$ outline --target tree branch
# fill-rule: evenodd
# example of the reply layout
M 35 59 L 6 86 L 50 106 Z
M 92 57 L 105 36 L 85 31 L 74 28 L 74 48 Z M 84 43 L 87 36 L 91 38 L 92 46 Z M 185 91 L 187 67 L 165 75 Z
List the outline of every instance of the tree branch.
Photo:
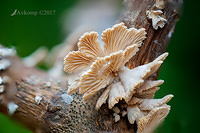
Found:
M 107 105 L 103 105 L 102 109 L 99 112 L 94 109 L 98 95 L 94 97 L 86 102 L 82 100 L 82 96 L 78 94 L 73 94 L 73 101 L 69 101 L 72 99 L 66 94 L 67 86 L 67 81 L 71 76 L 60 77 L 55 79 L 46 73 L 35 68 L 27 68 L 18 57 L 14 56 L 6 57 L 1 60 L 8 59 L 12 65 L 8 68 L 0 73 L 0 77 L 7 77 L 8 81 L 4 84 L 5 90 L 0 96 L 0 111 L 6 114 L 9 114 L 7 107 L 10 102 L 14 102 L 18 107 L 12 117 L 21 122 L 34 132 L 107 132 L 105 131 L 114 132 L 135 132 L 137 128 L 136 125 L 132 125 L 125 119 L 120 120 L 119 122 L 115 123 L 112 114 L 112 110 L 108 109 Z M 152 20 L 148 19 L 146 15 L 146 10 L 157 10 L 154 0 L 128 0 L 125 2 L 126 10 L 122 15 L 120 21 L 124 22 L 128 27 L 145 28 L 147 33 L 144 43 L 137 54 L 131 60 L 127 65 L 131 68 L 150 62 L 164 52 L 174 30 L 175 25 L 179 17 L 179 8 L 183 1 L 173 0 L 165 1 L 165 7 L 163 10 L 162 8 L 163 14 L 167 21 L 164 27 L 156 30 L 152 27 Z M 37 97 L 42 98 L 42 99 L 37 105 Z M 157 74 L 152 77 L 157 79 Z

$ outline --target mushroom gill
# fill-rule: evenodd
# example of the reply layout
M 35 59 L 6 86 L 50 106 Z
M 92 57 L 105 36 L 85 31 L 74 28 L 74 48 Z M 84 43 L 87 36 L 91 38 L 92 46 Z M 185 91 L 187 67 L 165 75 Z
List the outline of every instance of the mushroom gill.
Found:
M 112 109 L 117 106 L 121 106 L 121 104 L 115 105 L 123 100 L 126 101 L 122 103 L 127 106 L 119 107 L 120 111 L 118 113 L 114 112 L 114 117 L 117 118 L 116 123 L 120 118 L 120 116 L 125 117 L 126 115 L 130 124 L 134 124 L 136 120 L 138 127 L 138 132 L 147 132 L 151 130 L 166 117 L 171 107 L 165 104 L 174 96 L 172 95 L 168 95 L 161 99 L 153 99 L 156 91 L 159 90 L 159 86 L 165 81 L 161 80 L 150 80 L 150 76 L 156 72 L 160 67 L 163 62 L 168 55 L 168 53 L 164 53 L 159 56 L 153 61 L 143 65 L 130 69 L 124 65 L 139 51 L 139 49 L 142 45 L 143 40 L 145 39 L 146 33 L 144 28 L 138 29 L 132 28 L 128 29 L 123 23 L 119 23 L 108 29 L 103 32 L 102 36 L 102 40 L 104 43 L 104 50 L 102 50 L 99 44 L 98 39 L 98 34 L 95 32 L 85 33 L 80 39 L 78 43 L 78 51 L 74 51 L 69 53 L 64 59 L 64 70 L 69 73 L 78 73 L 76 77 L 69 81 L 68 94 L 72 93 L 79 90 L 79 93 L 83 95 L 84 100 L 88 99 L 95 95 L 98 92 L 103 89 L 103 92 L 97 101 L 95 109 L 99 110 L 103 104 L 108 103 L 108 108 Z M 165 111 L 162 115 L 161 111 Z

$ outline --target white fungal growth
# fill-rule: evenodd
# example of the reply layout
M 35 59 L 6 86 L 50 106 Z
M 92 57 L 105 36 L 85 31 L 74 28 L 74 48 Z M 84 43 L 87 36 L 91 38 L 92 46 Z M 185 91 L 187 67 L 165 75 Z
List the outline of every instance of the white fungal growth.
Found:
M 3 56 L 4 57 L 8 56 L 12 56 L 16 54 L 16 51 L 14 49 L 4 48 L 0 48 L 0 57 Z
M 0 85 L 0 93 L 3 93 L 5 89 L 6 88 L 2 85 Z
M 9 60 L 3 59 L 5 60 L 0 60 L 0 70 L 4 70 L 8 68 L 11 64 Z
M 11 102 L 6 106 L 8 107 L 8 111 L 9 115 L 13 115 L 16 110 L 18 107 L 18 105 L 13 102 Z
M 3 84 L 3 80 L 1 76 L 0 79 L 0 84 Z
M 61 95 L 64 102 L 68 104 L 70 104 L 73 100 L 73 96 L 68 95 L 68 94 L 65 93 Z
M 149 12 L 149 9 L 146 13 L 147 17 L 150 19 L 152 19 L 152 25 L 155 30 L 159 29 L 158 28 L 158 27 L 163 28 L 167 20 L 163 17 L 161 15 L 164 13 L 160 10 L 155 10 L 157 11 L 151 10 Z
M 38 95 L 35 96 L 35 101 L 38 106 L 39 104 L 42 99 L 42 97 Z

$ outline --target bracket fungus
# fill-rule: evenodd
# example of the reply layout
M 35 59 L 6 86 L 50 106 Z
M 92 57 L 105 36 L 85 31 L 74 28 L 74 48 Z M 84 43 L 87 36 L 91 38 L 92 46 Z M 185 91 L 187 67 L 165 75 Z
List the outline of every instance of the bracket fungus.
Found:
M 149 12 L 149 9 L 146 13 L 147 17 L 150 19 L 152 19 L 152 25 L 155 30 L 159 29 L 158 28 L 158 27 L 163 28 L 167 20 L 163 17 L 161 15 L 164 13 L 160 10 L 150 10 Z
M 102 40 L 104 43 L 104 49 L 102 50 L 97 39 L 98 39 L 98 33 L 94 32 L 86 33 L 79 39 L 78 46 L 78 51 L 73 51 L 69 53 L 64 59 L 64 70 L 69 73 L 76 72 L 78 76 L 73 76 L 69 83 L 68 94 L 70 94 L 79 90 L 80 95 L 84 93 L 83 98 L 85 100 L 90 98 L 102 89 L 106 89 L 104 91 L 97 101 L 95 109 L 99 110 L 103 103 L 108 102 L 108 108 L 111 109 L 118 103 L 123 100 L 124 101 L 122 104 L 118 105 L 120 110 L 118 110 L 116 115 L 116 107 L 114 110 L 115 121 L 119 120 L 121 113 L 123 118 L 127 115 L 130 124 L 134 124 L 136 120 L 138 126 L 138 130 L 142 132 L 149 130 L 149 126 L 155 127 L 168 113 L 170 107 L 166 104 L 174 95 L 169 95 L 161 99 L 153 99 L 155 93 L 160 87 L 156 87 L 162 84 L 164 80 L 159 80 L 155 81 L 148 78 L 157 71 L 163 62 L 166 57 L 167 57 L 168 53 L 165 53 L 156 58 L 155 60 L 149 63 L 130 69 L 125 65 L 137 52 L 141 46 L 143 41 L 146 37 L 146 33 L 144 28 L 138 29 L 132 28 L 128 29 L 123 23 L 119 23 L 108 29 L 103 32 L 102 36 Z M 159 112 L 164 110 L 163 114 Z

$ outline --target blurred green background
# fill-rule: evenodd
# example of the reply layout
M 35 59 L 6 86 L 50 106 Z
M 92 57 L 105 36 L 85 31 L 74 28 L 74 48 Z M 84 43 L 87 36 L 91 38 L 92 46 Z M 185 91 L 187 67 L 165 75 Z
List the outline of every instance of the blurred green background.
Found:
M 158 78 L 166 80 L 165 81 L 161 88 L 156 94 L 156 98 L 160 98 L 168 94 L 172 94 L 175 96 L 169 103 L 171 106 L 171 112 L 160 127 L 155 131 L 158 133 L 184 133 L 199 132 L 200 107 L 198 105 L 200 101 L 199 97 L 200 89 L 199 85 L 197 84 L 199 80 L 199 72 L 198 68 L 200 68 L 199 61 L 200 46 L 199 41 L 200 33 L 199 35 L 200 26 L 198 17 L 200 17 L 199 12 L 199 8 L 200 0 L 185 0 L 184 2 L 183 13 L 181 19 L 177 24 L 174 33 L 167 50 L 170 54 L 163 65 Z M 62 31 L 61 20 L 60 18 L 65 10 L 77 4 L 77 0 L 64 0 L 56 1 L 50 0 L 38 1 L 34 0 L 14 1 L 8 0 L 6 1 L 0 0 L 0 43 L 6 46 L 15 46 L 19 55 L 23 57 L 28 55 L 41 46 L 46 46 L 50 49 L 55 45 L 60 43 L 65 39 L 66 35 Z M 19 125 L 0 113 L 0 133 L 31 133 L 26 129 Z M 56 10 L 55 15 L 37 16 L 9 16 L 16 10 L 14 9 L 31 11 L 48 10 Z

